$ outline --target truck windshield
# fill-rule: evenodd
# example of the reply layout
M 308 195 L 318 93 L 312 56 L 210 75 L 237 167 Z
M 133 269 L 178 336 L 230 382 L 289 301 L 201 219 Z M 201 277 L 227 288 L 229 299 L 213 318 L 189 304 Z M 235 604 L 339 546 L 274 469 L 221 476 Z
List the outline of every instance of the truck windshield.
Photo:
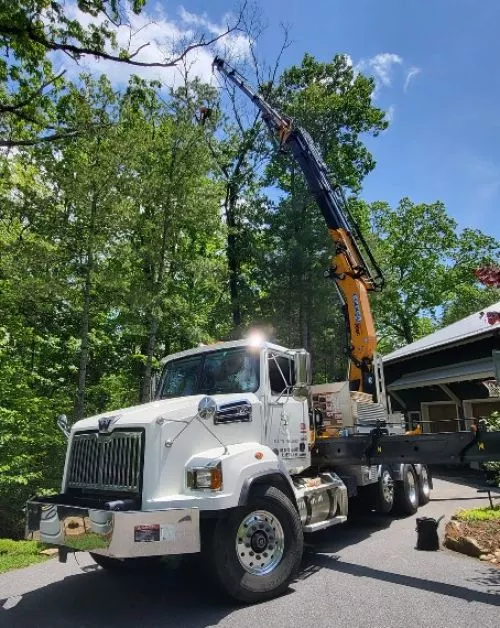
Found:
M 167 362 L 163 373 L 159 398 L 170 398 L 201 394 L 215 394 L 255 392 L 259 386 L 259 354 L 250 352 L 245 348 L 233 348 L 203 353 Z

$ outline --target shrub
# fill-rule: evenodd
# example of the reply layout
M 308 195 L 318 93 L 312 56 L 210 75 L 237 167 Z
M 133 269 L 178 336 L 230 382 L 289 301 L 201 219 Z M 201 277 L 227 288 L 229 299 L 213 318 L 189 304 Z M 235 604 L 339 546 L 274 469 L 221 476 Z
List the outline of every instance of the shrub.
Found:
M 500 487 L 500 462 L 487 462 L 482 465 L 487 477 L 487 484 L 491 484 Z M 500 431 L 500 412 L 495 411 L 486 419 L 484 419 L 482 423 L 488 432 Z

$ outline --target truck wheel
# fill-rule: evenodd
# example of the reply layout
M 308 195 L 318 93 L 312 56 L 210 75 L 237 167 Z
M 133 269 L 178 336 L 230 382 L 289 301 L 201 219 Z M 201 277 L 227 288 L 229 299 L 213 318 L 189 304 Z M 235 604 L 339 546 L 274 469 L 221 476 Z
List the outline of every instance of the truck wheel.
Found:
M 402 475 L 402 481 L 395 482 L 394 504 L 396 513 L 402 515 L 411 515 L 416 513 L 419 505 L 418 480 L 414 469 L 412 465 L 404 465 Z
M 285 591 L 300 565 L 303 547 L 303 533 L 299 515 L 295 507 L 287 496 L 274 487 L 257 486 L 252 495 L 247 506 L 232 509 L 227 517 L 218 519 L 209 548 L 211 568 L 219 586 L 233 598 L 243 603 L 253 603 L 269 599 L 279 595 Z
M 418 488 L 419 504 L 422 505 L 426 504 L 430 501 L 431 483 L 431 476 L 429 468 L 425 465 L 422 465 L 420 474 L 418 477 Z
M 390 513 L 393 508 L 394 502 L 394 483 L 390 468 L 387 466 L 383 465 L 377 483 L 370 486 L 371 498 L 373 506 L 378 513 L 386 514 Z

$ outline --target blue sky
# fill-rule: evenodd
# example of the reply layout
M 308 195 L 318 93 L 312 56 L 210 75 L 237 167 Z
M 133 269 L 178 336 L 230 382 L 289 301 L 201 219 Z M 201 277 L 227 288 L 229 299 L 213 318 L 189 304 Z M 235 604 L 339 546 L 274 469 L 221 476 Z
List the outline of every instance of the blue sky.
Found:
M 404 195 L 421 202 L 444 201 L 449 212 L 463 226 L 478 227 L 500 238 L 500 2 L 496 0 L 420 0 L 416 1 L 376 0 L 269 0 L 261 2 L 263 18 L 268 24 L 259 52 L 261 56 L 275 54 L 279 39 L 279 24 L 283 21 L 289 25 L 293 43 L 285 55 L 284 64 L 299 63 L 304 53 L 308 52 L 325 61 L 337 53 L 348 53 L 356 64 L 385 53 L 398 56 L 402 61 L 393 63 L 389 75 L 390 84 L 379 86 L 376 103 L 384 109 L 392 111 L 392 121 L 387 133 L 367 142 L 377 162 L 376 170 L 366 178 L 362 195 L 367 200 L 384 199 L 394 204 Z M 236 5 L 227 1 L 213 0 L 209 3 L 198 0 L 184 0 L 183 5 L 189 12 L 202 13 L 210 7 L 208 15 L 215 20 Z M 405 90 L 405 81 L 412 67 L 419 69 Z M 169 12 L 174 4 L 169 2 Z
M 335 53 L 347 53 L 364 72 L 373 74 L 378 82 L 376 104 L 391 114 L 390 128 L 376 139 L 368 138 L 367 143 L 377 162 L 377 168 L 366 178 L 361 195 L 366 200 L 386 200 L 395 205 L 402 196 L 408 196 L 416 202 L 444 201 L 449 212 L 461 226 L 477 227 L 500 238 L 500 75 L 498 68 L 500 57 L 500 0 L 494 0 L 300 0 L 260 0 L 262 21 L 268 26 L 258 44 L 259 57 L 274 59 L 281 40 L 280 23 L 287 23 L 292 42 L 283 59 L 283 66 L 299 63 L 304 53 L 309 52 L 321 60 L 330 60 Z M 160 40 L 162 31 L 172 30 L 178 33 L 199 22 L 220 24 L 228 11 L 233 11 L 239 5 L 231 0 L 184 0 L 180 3 L 164 0 L 157 2 L 149 0 L 146 5 L 145 21 L 153 14 L 156 20 L 153 36 Z M 199 62 L 200 75 L 209 74 L 211 54 L 207 51 Z M 151 45 L 143 53 L 153 56 L 156 49 Z M 144 37 L 152 35 L 150 28 L 140 32 Z M 122 70 L 115 67 L 110 73 L 116 77 Z

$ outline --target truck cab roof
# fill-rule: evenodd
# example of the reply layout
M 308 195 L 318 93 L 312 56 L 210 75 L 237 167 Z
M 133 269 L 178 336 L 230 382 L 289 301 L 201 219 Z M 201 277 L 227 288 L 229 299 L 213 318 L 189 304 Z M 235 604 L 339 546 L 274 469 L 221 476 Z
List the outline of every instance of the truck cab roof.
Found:
M 244 339 L 231 341 L 217 342 L 206 345 L 202 345 L 166 356 L 161 360 L 161 364 L 171 360 L 197 354 L 216 351 L 218 350 L 242 347 L 250 347 L 256 349 L 260 349 L 267 348 L 282 352 L 287 352 L 291 350 L 287 348 L 264 340 L 249 337 Z

